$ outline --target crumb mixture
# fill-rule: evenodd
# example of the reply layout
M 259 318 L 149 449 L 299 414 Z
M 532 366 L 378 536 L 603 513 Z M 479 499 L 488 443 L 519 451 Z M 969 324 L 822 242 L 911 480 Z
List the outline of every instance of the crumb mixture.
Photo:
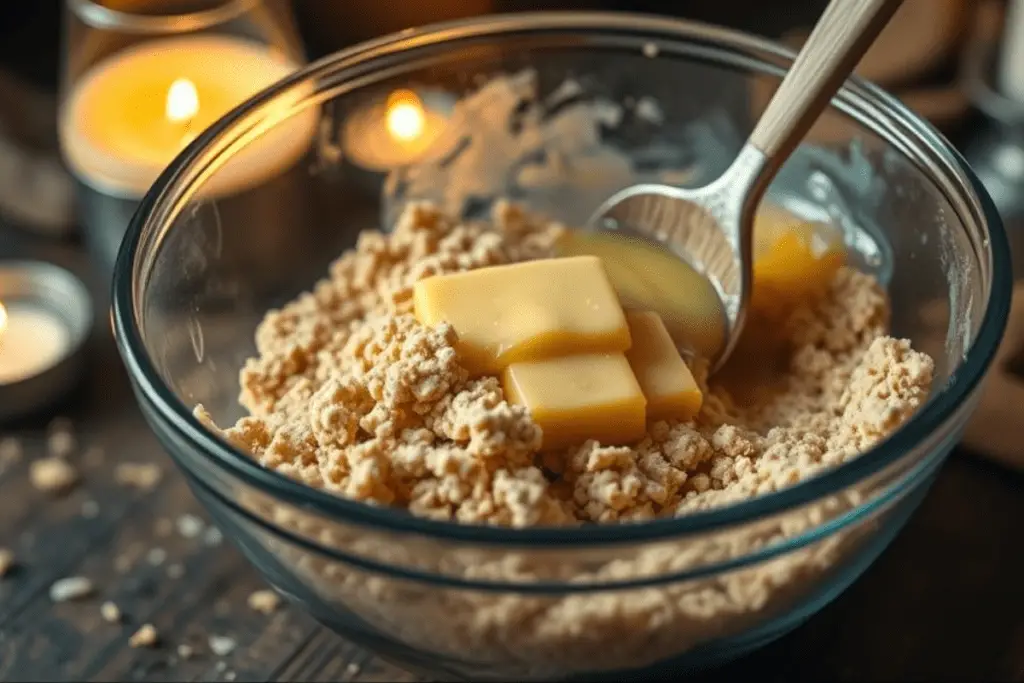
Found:
M 549 256 L 562 229 L 500 202 L 489 224 L 461 223 L 424 204 L 409 207 L 390 235 L 367 231 L 312 291 L 265 317 L 256 334 L 258 353 L 241 372 L 241 401 L 251 414 L 221 433 L 266 466 L 314 487 L 376 505 L 404 506 L 413 514 L 442 520 L 519 526 L 637 520 L 690 513 L 770 492 L 850 459 L 894 430 L 927 399 L 934 369 L 930 358 L 887 336 L 888 300 L 873 278 L 843 268 L 819 299 L 793 310 L 774 310 L 763 302 L 752 311 L 740 349 L 714 378 L 695 368 L 704 396 L 703 410 L 692 423 L 653 423 L 646 438 L 632 447 L 606 447 L 590 441 L 561 453 L 537 456 L 538 429 L 523 410 L 506 402 L 496 378 L 467 379 L 452 346 L 452 329 L 425 329 L 412 318 L 411 284 L 429 275 Z M 460 663 L 466 679 L 497 671 L 507 678 L 544 680 L 641 667 L 761 625 L 833 588 L 827 582 L 834 571 L 857 559 L 886 517 L 877 515 L 810 539 L 807 534 L 885 491 L 891 480 L 881 477 L 754 523 L 649 543 L 565 552 L 513 547 L 455 546 L 415 535 L 389 535 L 318 516 L 251 490 L 238 499 L 252 514 L 324 548 L 454 581 L 473 580 L 504 586 L 494 592 L 447 588 L 435 582 L 402 579 L 329 558 L 281 538 L 263 536 L 264 547 L 320 597 L 413 650 Z M 516 584 L 611 585 L 657 579 L 644 585 L 540 594 L 517 591 Z M 796 543 L 784 552 L 751 562 L 751 555 L 787 541 Z M 704 568 L 701 578 L 682 581 L 666 578 Z M 195 414 L 212 429 L 212 417 L 199 405 Z
M 720 506 L 777 490 L 856 456 L 895 430 L 928 398 L 933 372 L 932 358 L 911 349 L 909 342 L 886 336 L 889 310 L 885 294 L 872 278 L 843 267 L 821 298 L 790 311 L 755 311 L 744 335 L 750 343 L 736 355 L 760 354 L 753 366 L 782 369 L 766 379 L 736 368 L 710 379 L 697 368 L 705 405 L 695 421 L 653 423 L 646 438 L 631 447 L 609 447 L 590 440 L 564 452 L 538 454 L 541 433 L 524 408 L 506 402 L 497 377 L 469 380 L 454 349 L 455 333 L 449 326 L 422 327 L 412 315 L 412 284 L 427 276 L 549 256 L 563 228 L 532 216 L 505 202 L 496 207 L 493 224 L 461 223 L 422 203 L 408 208 L 391 234 L 364 232 L 355 247 L 332 265 L 329 277 L 291 303 L 267 314 L 256 333 L 258 353 L 241 372 L 241 402 L 251 414 L 221 433 L 270 468 L 317 488 L 375 505 L 401 506 L 418 515 L 435 519 L 518 527 L 643 520 Z M 206 425 L 216 427 L 200 405 L 195 413 Z

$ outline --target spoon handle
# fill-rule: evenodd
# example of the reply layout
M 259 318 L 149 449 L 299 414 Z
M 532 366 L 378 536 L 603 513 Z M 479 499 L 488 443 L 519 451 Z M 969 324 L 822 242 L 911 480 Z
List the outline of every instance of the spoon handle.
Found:
M 903 0 L 831 0 L 751 134 L 749 143 L 763 153 L 770 166 L 780 163 L 794 150 L 844 81 L 901 4 Z

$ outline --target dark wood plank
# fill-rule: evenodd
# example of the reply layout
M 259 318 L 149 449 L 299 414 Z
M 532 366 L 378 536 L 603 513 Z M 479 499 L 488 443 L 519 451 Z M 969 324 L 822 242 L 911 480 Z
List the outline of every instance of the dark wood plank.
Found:
M 147 435 L 141 433 L 138 424 L 128 429 L 110 430 L 102 442 L 88 432 L 79 435 L 79 441 L 96 446 L 103 442 L 108 447 L 101 462 L 82 457 L 81 451 L 69 457 L 83 480 L 69 494 L 57 496 L 34 489 L 29 482 L 28 473 L 31 461 L 46 455 L 44 438 L 25 439 L 23 462 L 6 474 L 1 486 L 6 495 L 0 495 L 0 546 L 10 547 L 17 557 L 19 569 L 14 576 L 0 584 L 0 626 L 17 614 L 29 601 L 48 588 L 53 581 L 71 572 L 74 565 L 93 547 L 114 533 L 123 518 L 144 502 L 150 492 L 117 484 L 114 478 L 115 465 L 131 458 L 153 462 L 165 459 L 153 443 L 144 449 L 116 447 L 117 444 L 142 444 L 148 441 Z M 94 518 L 82 514 L 87 503 L 96 509 Z
M 326 629 L 322 629 L 299 650 L 287 666 L 274 673 L 274 680 L 283 682 L 296 680 L 316 682 L 345 681 L 378 681 L 413 682 L 421 679 L 374 656 L 361 648 L 345 641 Z
M 964 680 L 1023 681 L 1024 677 L 1024 582 L 1024 476 L 963 454 L 954 454 L 907 528 L 867 573 L 834 603 L 794 633 L 767 648 L 704 677 L 707 682 L 755 679 L 766 681 L 839 680 L 847 681 Z
M 285 607 L 269 617 L 252 611 L 247 604 L 248 595 L 265 586 L 241 556 L 226 544 L 211 546 L 202 537 L 184 538 L 176 529 L 161 539 L 156 532 L 186 514 L 198 517 L 202 514 L 182 479 L 174 474 L 166 486 L 154 492 L 143 509 L 124 518 L 110 541 L 96 546 L 73 572 L 93 579 L 98 589 L 94 599 L 52 606 L 46 594 L 40 594 L 9 628 L 9 638 L 20 654 L 16 670 L 24 677 L 41 680 L 212 680 L 229 674 L 243 680 L 261 680 L 284 663 L 316 628 L 309 618 Z M 144 623 L 153 623 L 160 636 L 160 647 L 134 649 L 128 646 L 129 637 Z M 228 656 L 217 657 L 208 649 L 210 635 L 230 637 L 238 644 Z M 123 624 L 114 625 L 101 621 L 99 607 L 104 600 L 112 600 L 123 612 Z M 195 656 L 183 660 L 176 651 L 182 643 L 191 647 Z

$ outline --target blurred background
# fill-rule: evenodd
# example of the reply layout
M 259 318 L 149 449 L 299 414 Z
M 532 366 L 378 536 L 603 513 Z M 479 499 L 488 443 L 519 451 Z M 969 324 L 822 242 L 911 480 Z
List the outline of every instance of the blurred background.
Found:
M 73 233 L 74 194 L 59 161 L 56 120 L 57 98 L 62 54 L 61 29 L 64 0 L 0 3 L 0 223 L 21 232 Z M 293 0 L 292 5 L 307 58 L 314 59 L 363 40 L 412 26 L 487 13 L 548 9 L 585 9 L 626 10 L 673 15 L 731 26 L 780 40 L 796 47 L 825 5 L 825 0 L 685 0 L 669 3 L 642 0 L 565 1 L 521 0 L 392 0 Z M 911 107 L 929 118 L 957 141 L 967 143 L 962 133 L 973 112 L 963 80 L 964 60 L 979 43 L 1001 35 L 1001 18 L 1006 3 L 1002 0 L 907 0 L 896 19 L 861 65 L 860 73 L 897 93 Z M 115 8 L 138 9 L 144 0 L 104 0 L 100 4 Z M 190 0 L 172 0 L 187 9 Z M 11 239 L 10 232 L 0 234 L 0 240 Z

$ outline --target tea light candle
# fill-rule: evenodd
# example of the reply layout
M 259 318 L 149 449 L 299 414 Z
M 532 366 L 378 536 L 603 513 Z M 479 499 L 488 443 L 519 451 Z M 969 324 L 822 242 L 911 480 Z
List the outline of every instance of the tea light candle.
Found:
M 343 134 L 343 150 L 352 164 L 370 171 L 385 172 L 397 167 L 408 165 L 420 159 L 444 131 L 455 100 L 444 92 L 430 90 L 418 93 L 407 89 L 393 91 L 386 99 L 358 111 L 346 121 Z
M 28 302 L 16 302 L 5 305 L 0 301 L 0 384 L 10 384 L 37 375 L 58 363 L 71 349 L 72 333 L 59 317 L 42 306 Z
M 25 415 L 43 408 L 69 391 L 76 383 L 84 366 L 84 345 L 92 326 L 92 303 L 86 286 L 70 272 L 53 264 L 29 261 L 0 261 L 0 421 Z
M 251 96 L 293 72 L 299 65 L 273 48 L 244 39 L 220 35 L 193 35 L 148 41 L 114 54 L 88 70 L 69 93 L 61 114 L 60 128 L 63 153 L 72 171 L 89 187 L 116 196 L 137 198 L 144 194 L 160 173 L 186 145 L 213 122 Z M 314 107 L 293 116 L 255 140 L 211 176 L 206 190 L 218 195 L 254 185 L 290 167 L 307 149 L 316 129 Z

